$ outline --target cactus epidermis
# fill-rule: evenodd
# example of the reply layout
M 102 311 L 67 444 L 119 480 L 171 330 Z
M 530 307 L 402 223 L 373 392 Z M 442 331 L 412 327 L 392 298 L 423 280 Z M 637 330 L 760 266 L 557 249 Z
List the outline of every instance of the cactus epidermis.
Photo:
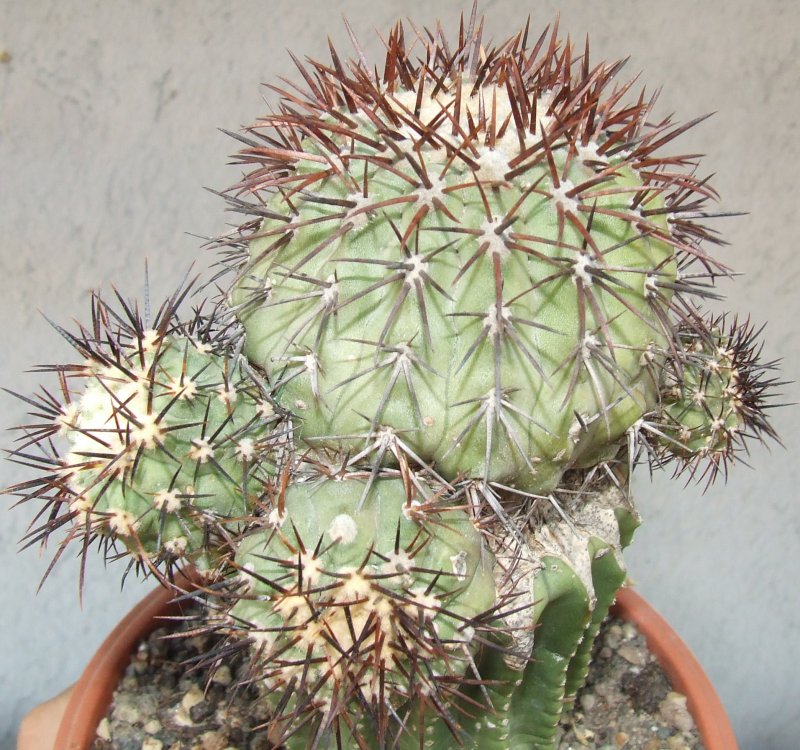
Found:
M 703 192 L 690 175 L 664 176 L 649 156 L 664 129 L 646 130 L 643 107 L 622 108 L 615 93 L 601 97 L 616 67 L 603 65 L 570 79 L 555 55 L 536 66 L 530 53 L 512 50 L 491 57 L 471 73 L 464 63 L 436 59 L 376 82 L 366 70 L 316 69 L 328 87 L 303 97 L 287 93 L 283 111 L 258 122 L 240 159 L 260 165 L 237 188 L 258 198 L 252 213 L 265 217 L 250 232 L 230 299 L 247 331 L 247 356 L 270 372 L 282 404 L 302 418 L 302 435 L 315 444 L 348 444 L 388 429 L 445 477 L 476 476 L 537 492 L 554 487 L 565 468 L 595 464 L 606 447 L 656 404 L 659 385 L 648 366 L 675 338 L 669 318 L 674 290 L 681 289 L 677 259 L 701 253 L 666 218 L 684 193 Z M 412 65 L 402 49 L 392 51 L 399 67 Z
M 413 697 L 434 695 L 441 705 L 442 695 L 457 688 L 454 679 L 469 671 L 476 648 L 475 629 L 489 628 L 496 598 L 491 555 L 483 546 L 480 534 L 465 510 L 451 507 L 423 486 L 411 491 L 420 498 L 412 499 L 402 478 L 378 478 L 368 485 L 365 478 L 324 478 L 290 485 L 270 524 L 243 538 L 234 559 L 244 585 L 229 613 L 236 631 L 252 639 L 257 656 L 256 668 L 268 685 L 268 700 L 281 708 L 274 720 L 274 732 L 294 733 L 303 714 L 316 709 L 321 733 L 343 710 L 352 711 L 364 701 L 374 714 L 385 713 L 386 705 L 396 712 Z
M 186 557 L 200 567 L 213 563 L 208 537 L 218 525 L 228 523 L 230 534 L 256 506 L 271 473 L 270 452 L 275 412 L 255 383 L 243 374 L 235 361 L 213 350 L 213 341 L 176 324 L 169 314 L 160 316 L 156 326 L 148 329 L 132 312 L 128 322 L 98 297 L 94 307 L 95 328 L 78 338 L 64 333 L 85 359 L 80 364 L 54 367 L 61 374 L 63 403 L 46 393 L 36 404 L 45 423 L 36 426 L 36 441 L 52 435 L 55 455 L 39 460 L 55 469 L 34 484 L 50 492 L 52 501 L 75 526 L 75 534 L 90 538 L 96 533 L 122 541 L 134 556 L 155 562 Z M 56 444 L 67 445 L 62 455 Z

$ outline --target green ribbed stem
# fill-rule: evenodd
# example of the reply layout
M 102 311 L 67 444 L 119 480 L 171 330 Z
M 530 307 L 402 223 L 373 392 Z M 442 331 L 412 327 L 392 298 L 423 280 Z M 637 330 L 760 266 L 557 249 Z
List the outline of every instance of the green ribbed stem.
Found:
M 590 543 L 592 558 L 592 576 L 596 601 L 590 622 L 567 669 L 563 714 L 572 710 L 577 692 L 585 683 L 594 644 L 600 627 L 616 597 L 617 593 L 625 580 L 626 572 L 621 560 L 607 543 L 597 538 L 593 538 Z M 615 511 L 620 531 L 620 547 L 624 549 L 628 545 L 639 522 L 637 517 L 626 509 L 620 508 Z

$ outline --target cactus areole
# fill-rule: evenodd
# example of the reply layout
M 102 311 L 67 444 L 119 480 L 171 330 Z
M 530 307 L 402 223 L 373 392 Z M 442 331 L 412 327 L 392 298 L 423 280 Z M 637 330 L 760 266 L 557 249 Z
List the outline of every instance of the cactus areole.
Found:
M 181 322 L 178 312 L 185 286 L 151 320 L 134 305 L 94 300 L 91 326 L 64 335 L 80 354 L 77 364 L 53 366 L 60 388 L 24 398 L 34 409 L 13 456 L 39 473 L 9 491 L 42 507 L 27 539 L 44 542 L 58 528 L 87 548 L 93 541 L 170 586 L 175 568 L 189 563 L 202 572 L 200 630 L 225 634 L 211 665 L 238 648 L 250 654 L 249 680 L 261 687 L 273 750 L 353 748 L 544 750 L 553 749 L 558 721 L 585 679 L 593 639 L 626 574 L 621 554 L 639 521 L 629 493 L 630 471 L 641 458 L 710 480 L 729 466 L 750 437 L 776 437 L 764 415 L 776 386 L 752 325 L 701 311 L 726 269 L 707 253 L 719 237 L 706 224 L 715 194 L 690 157 L 671 150 L 672 141 L 690 126 L 652 120 L 652 101 L 617 79 L 622 64 L 590 63 L 589 49 L 560 43 L 556 27 L 534 36 L 528 25 L 501 45 L 484 44 L 475 9 L 452 40 L 442 31 L 391 29 L 382 67 L 372 67 L 351 31 L 356 58 L 297 63 L 303 82 L 280 90 L 278 107 L 237 136 L 242 179 L 224 194 L 232 209 L 249 217 L 242 226 L 217 241 L 229 281 L 213 309 Z

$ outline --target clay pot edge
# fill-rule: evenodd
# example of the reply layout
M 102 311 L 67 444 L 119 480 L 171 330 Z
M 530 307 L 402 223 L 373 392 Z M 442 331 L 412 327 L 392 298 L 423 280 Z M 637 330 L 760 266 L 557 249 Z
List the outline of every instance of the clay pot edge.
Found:
M 97 726 L 105 715 L 117 684 L 138 642 L 162 624 L 161 618 L 178 612 L 181 606 L 174 601 L 175 592 L 160 587 L 149 594 L 125 616 L 104 641 L 85 669 L 75 686 L 56 735 L 54 750 L 87 750 L 94 738 Z M 663 617 L 631 588 L 622 588 L 611 610 L 612 614 L 632 622 L 646 638 L 649 647 L 667 674 L 674 688 L 687 697 L 687 704 L 707 750 L 737 750 L 738 745 L 727 715 L 717 694 L 696 658 Z
M 738 746 L 736 738 L 724 708 L 712 684 L 694 655 L 669 624 L 646 600 L 630 588 L 622 588 L 618 594 L 617 599 L 611 610 L 613 614 L 636 625 L 647 641 L 649 648 L 667 674 L 674 689 L 686 696 L 688 707 L 707 750 L 737 750 Z

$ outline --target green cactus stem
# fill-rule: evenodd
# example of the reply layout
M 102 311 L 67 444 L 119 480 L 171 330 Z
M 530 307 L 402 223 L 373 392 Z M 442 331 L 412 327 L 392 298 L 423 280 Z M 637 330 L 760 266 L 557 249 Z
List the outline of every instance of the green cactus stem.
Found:
M 553 747 L 556 728 L 565 710 L 569 710 L 587 672 L 590 652 L 600 625 L 626 576 L 621 550 L 628 544 L 639 521 L 618 465 L 603 467 L 603 472 L 572 472 L 556 497 L 542 498 L 548 502 L 525 533 L 525 545 L 510 537 L 495 539 L 496 575 L 502 593 L 514 615 L 503 618 L 507 637 L 498 639 L 506 648 L 486 649 L 477 661 L 483 684 L 466 688 L 470 702 L 463 704 L 458 737 L 464 747 L 474 750 L 547 750 Z M 448 726 L 434 726 L 427 739 L 435 739 L 431 747 L 447 746 Z M 472 706 L 485 704 L 484 710 L 477 713 Z
M 83 358 L 78 364 L 39 368 L 59 373 L 61 399 L 46 391 L 32 403 L 41 422 L 27 426 L 17 458 L 36 462 L 46 472 L 35 481 L 12 489 L 27 497 L 48 497 L 54 513 L 46 526 L 31 533 L 37 539 L 63 523 L 72 527 L 67 536 L 88 542 L 97 535 L 109 542 L 121 541 L 135 558 L 149 567 L 186 559 L 201 570 L 215 564 L 209 538 L 227 526 L 226 534 L 234 534 L 256 507 L 272 472 L 266 454 L 273 448 L 275 415 L 272 405 L 234 361 L 215 351 L 215 343 L 198 321 L 182 327 L 172 315 L 181 295 L 177 295 L 162 310 L 154 326 L 148 328 L 133 309 L 125 305 L 126 318 L 98 297 L 93 298 L 93 327 L 75 336 L 63 332 Z M 42 456 L 31 452 L 35 445 L 52 448 Z
M 763 435 L 778 438 L 764 416 L 767 406 L 765 398 L 778 383 L 767 375 L 775 363 L 761 363 L 757 333 L 748 322 L 741 324 L 735 319 L 729 323 L 722 317 L 711 317 L 706 324 L 707 335 L 703 336 L 692 330 L 683 330 L 681 334 L 684 355 L 666 371 L 663 388 L 663 407 L 658 424 L 650 427 L 663 458 L 678 460 L 680 469 L 703 474 L 709 482 L 721 471 L 727 474 L 727 464 L 750 438 Z
M 257 217 L 225 244 L 237 275 L 228 299 L 246 331 L 246 356 L 269 373 L 281 405 L 299 415 L 301 434 L 311 444 L 349 450 L 387 433 L 445 478 L 480 478 L 539 493 L 555 488 L 566 469 L 594 466 L 636 421 L 655 408 L 659 395 L 658 360 L 649 355 L 675 348 L 679 338 L 671 315 L 708 290 L 680 269 L 700 259 L 711 274 L 715 263 L 697 246 L 704 229 L 681 215 L 685 205 L 700 206 L 711 193 L 701 179 L 673 168 L 674 158 L 656 151 L 686 128 L 646 124 L 650 104 L 622 104 L 612 81 L 620 65 L 591 66 L 562 52 L 555 37 L 528 50 L 521 34 L 479 57 L 480 33 L 461 37 L 456 53 L 445 55 L 438 36 L 414 59 L 398 26 L 389 38 L 385 72 L 379 77 L 362 62 L 301 65 L 308 92 L 286 91 L 278 113 L 262 118 L 239 139 L 248 144 L 238 159 L 253 170 L 230 191 L 234 207 Z
M 419 699 L 430 706 L 445 705 L 459 678 L 470 671 L 477 645 L 476 632 L 489 627 L 496 600 L 491 557 L 470 517 L 421 484 L 410 490 L 402 478 L 381 477 L 368 485 L 366 478 L 357 476 L 299 482 L 290 485 L 264 526 L 249 533 L 238 546 L 234 562 L 242 585 L 228 614 L 235 635 L 249 639 L 254 653 L 253 673 L 259 675 L 275 714 L 269 731 L 289 748 L 305 747 L 309 731 L 318 741 L 334 727 L 368 732 L 369 722 L 359 716 L 359 706 L 367 706 L 367 718 L 402 714 Z M 388 727 L 379 720 L 372 729 L 383 744 Z M 338 722 L 343 711 L 350 714 L 346 725 Z

